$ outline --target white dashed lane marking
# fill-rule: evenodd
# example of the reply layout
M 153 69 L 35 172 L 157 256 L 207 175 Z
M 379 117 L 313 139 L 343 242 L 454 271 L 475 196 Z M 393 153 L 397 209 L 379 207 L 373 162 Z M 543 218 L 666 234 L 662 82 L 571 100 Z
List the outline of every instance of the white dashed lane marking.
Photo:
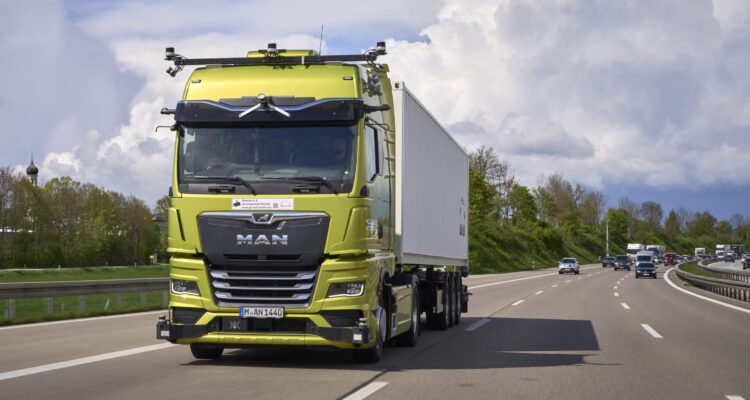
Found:
M 655 338 L 664 338 L 660 334 L 647 324 L 641 324 L 641 325 L 643 328 L 644 329 Z

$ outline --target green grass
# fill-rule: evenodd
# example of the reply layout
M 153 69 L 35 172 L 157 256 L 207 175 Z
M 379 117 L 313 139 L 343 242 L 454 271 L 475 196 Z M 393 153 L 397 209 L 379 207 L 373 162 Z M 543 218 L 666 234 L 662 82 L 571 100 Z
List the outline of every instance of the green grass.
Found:
M 156 278 L 169 276 L 169 265 L 149 265 L 147 266 L 97 267 L 49 269 L 19 270 L 7 271 L 0 270 L 0 283 L 21 282 L 60 281 L 91 280 L 121 279 L 132 278 Z
M 680 266 L 680 269 L 688 273 L 695 275 L 708 277 L 715 278 L 721 278 L 719 275 L 713 274 L 698 267 L 697 262 L 691 262 Z
M 48 298 L 42 298 L 15 299 L 15 318 L 10 318 L 9 300 L 0 300 L 0 325 L 7 325 L 66 319 L 125 313 L 161 309 L 166 308 L 167 304 L 164 300 L 164 290 L 146 291 L 146 303 L 142 303 L 142 292 L 122 292 L 122 308 L 118 307 L 117 293 L 85 295 L 85 309 L 83 313 L 79 313 L 79 296 L 61 296 L 52 298 L 52 314 L 48 313 Z

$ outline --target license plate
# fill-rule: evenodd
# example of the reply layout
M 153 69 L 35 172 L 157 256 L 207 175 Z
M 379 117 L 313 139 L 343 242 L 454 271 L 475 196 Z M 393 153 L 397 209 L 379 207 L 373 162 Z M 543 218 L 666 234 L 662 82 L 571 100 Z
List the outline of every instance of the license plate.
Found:
M 280 319 L 284 317 L 284 307 L 240 307 L 240 317 L 245 318 L 269 318 Z

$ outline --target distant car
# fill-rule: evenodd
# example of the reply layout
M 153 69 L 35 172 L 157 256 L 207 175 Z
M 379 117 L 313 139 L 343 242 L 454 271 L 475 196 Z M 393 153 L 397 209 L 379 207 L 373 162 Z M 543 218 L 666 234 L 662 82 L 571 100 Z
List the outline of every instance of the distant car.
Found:
M 735 257 L 734 254 L 725 254 L 724 257 L 724 261 L 727 262 L 733 262 L 735 261 Z
M 605 257 L 602 261 L 602 267 L 615 266 L 615 258 L 613 257 Z
M 666 253 L 664 257 L 664 261 L 665 265 L 673 265 L 677 264 L 677 254 L 675 253 Z
M 661 264 L 665 264 L 665 258 L 664 256 L 660 256 L 658 257 L 657 258 L 657 263 Z
M 742 264 L 743 270 L 750 268 L 750 257 L 747 257 L 742 260 Z
M 559 263 L 558 270 L 560 275 L 566 272 L 572 272 L 575 274 L 579 274 L 580 270 L 579 264 L 576 258 L 563 258 Z
M 614 270 L 625 269 L 629 271 L 631 270 L 631 266 L 630 259 L 628 255 L 617 255 L 615 258 Z
M 635 277 L 636 279 L 640 277 L 646 276 L 650 276 L 656 279 L 657 277 L 656 267 L 653 263 L 647 262 L 642 262 L 637 264 L 635 270 Z
M 694 259 L 694 257 L 692 256 L 685 256 L 686 261 L 693 261 Z

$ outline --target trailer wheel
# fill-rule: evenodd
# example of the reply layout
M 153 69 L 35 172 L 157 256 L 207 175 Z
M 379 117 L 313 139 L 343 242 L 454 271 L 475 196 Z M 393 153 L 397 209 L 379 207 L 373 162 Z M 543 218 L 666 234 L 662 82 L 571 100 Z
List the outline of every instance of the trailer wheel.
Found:
M 394 338 L 395 343 L 400 346 L 413 347 L 417 344 L 418 337 L 421 333 L 420 320 L 420 305 L 418 281 L 417 277 L 409 274 L 412 287 L 412 301 L 411 324 L 410 329 Z
M 438 330 L 445 330 L 449 327 L 450 311 L 450 305 L 449 301 L 450 297 L 448 294 L 450 289 L 449 280 L 446 272 L 446 277 L 444 281 L 444 287 L 441 298 L 444 305 L 444 311 L 435 313 L 429 311 L 427 315 L 428 319 L 428 323 L 431 329 Z
M 197 343 L 190 343 L 190 349 L 193 356 L 198 359 L 220 359 L 223 352 L 223 347 L 209 346 Z
M 454 291 L 455 295 L 454 299 L 455 311 L 455 315 L 454 319 L 455 325 L 459 325 L 461 321 L 462 305 L 462 279 L 460 274 L 456 274 L 454 285 Z
M 448 327 L 451 327 L 455 325 L 455 296 L 454 273 L 447 273 L 446 279 L 446 283 L 447 287 L 446 289 L 448 300 L 447 312 L 448 314 Z

